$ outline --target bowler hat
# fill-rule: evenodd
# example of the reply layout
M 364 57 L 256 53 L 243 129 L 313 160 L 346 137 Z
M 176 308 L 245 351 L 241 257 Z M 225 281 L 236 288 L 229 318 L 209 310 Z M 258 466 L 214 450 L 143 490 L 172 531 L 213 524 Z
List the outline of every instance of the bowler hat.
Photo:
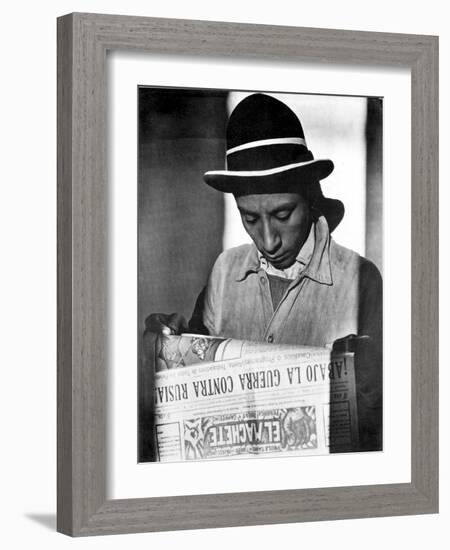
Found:
M 237 105 L 229 118 L 227 130 L 226 170 L 207 171 L 204 175 L 205 183 L 220 191 L 232 193 L 236 195 L 250 194 L 290 192 L 297 189 L 301 193 L 305 185 L 316 184 L 319 188 L 314 206 L 326 217 L 331 232 L 340 222 L 344 214 L 344 207 L 341 201 L 324 197 L 321 190 L 318 182 L 328 176 L 333 170 L 334 166 L 330 159 L 314 159 L 312 152 L 308 149 L 300 120 L 288 106 L 271 96 L 258 93 L 248 96 Z

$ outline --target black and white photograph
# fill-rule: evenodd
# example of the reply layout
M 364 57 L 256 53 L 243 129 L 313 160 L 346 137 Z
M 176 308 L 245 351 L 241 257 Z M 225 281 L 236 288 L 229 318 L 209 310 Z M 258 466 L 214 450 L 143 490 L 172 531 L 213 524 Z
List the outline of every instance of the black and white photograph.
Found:
M 383 451 L 383 158 L 383 98 L 256 91 L 155 87 L 141 85 L 138 89 L 138 326 L 139 462 L 283 457 Z
M 450 379 L 445 344 L 450 322 L 450 290 L 444 279 L 450 264 L 450 218 L 444 209 L 450 198 L 445 154 L 450 145 L 448 96 L 450 92 L 450 31 L 446 3 L 435 0 L 405 4 L 382 0 L 371 6 L 355 0 L 310 2 L 253 2 L 64 0 L 41 2 L 6 2 L 2 32 L 2 133 L 2 367 L 2 537 L 4 548 L 59 550 L 107 549 L 268 550 L 291 544 L 311 549 L 380 550 L 398 541 L 409 550 L 448 538 L 450 491 L 443 490 L 450 478 L 450 399 L 444 398 Z

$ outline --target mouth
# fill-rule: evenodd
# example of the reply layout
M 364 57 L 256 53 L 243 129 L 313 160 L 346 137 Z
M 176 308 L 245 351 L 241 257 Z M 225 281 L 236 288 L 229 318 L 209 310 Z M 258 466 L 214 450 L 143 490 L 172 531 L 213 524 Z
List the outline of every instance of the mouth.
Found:
M 270 262 L 275 268 L 279 269 L 283 269 L 290 266 L 293 262 L 290 262 L 290 257 L 289 253 L 284 253 L 274 256 L 270 257 L 272 256 L 266 254 L 264 255 L 268 262 Z

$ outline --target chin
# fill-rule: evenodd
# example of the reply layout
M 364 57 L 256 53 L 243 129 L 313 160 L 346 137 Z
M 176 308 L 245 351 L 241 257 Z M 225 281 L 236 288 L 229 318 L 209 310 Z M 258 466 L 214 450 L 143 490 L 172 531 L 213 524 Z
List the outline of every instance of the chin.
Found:
M 272 265 L 277 269 L 281 269 L 283 270 L 288 268 L 292 266 L 295 262 L 295 258 L 289 258 L 285 260 L 278 263 L 273 263 Z

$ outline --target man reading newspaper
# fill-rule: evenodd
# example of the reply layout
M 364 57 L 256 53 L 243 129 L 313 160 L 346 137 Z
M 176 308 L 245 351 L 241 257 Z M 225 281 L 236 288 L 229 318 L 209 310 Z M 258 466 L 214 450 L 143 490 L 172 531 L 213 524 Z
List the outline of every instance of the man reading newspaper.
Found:
M 382 280 L 379 272 L 373 263 L 335 242 L 330 235 L 344 217 L 344 205 L 339 201 L 324 197 L 319 183 L 333 171 L 333 161 L 326 159 L 315 159 L 307 146 L 302 126 L 294 112 L 282 102 L 266 94 L 253 94 L 241 101 L 230 116 L 227 131 L 226 169 L 207 172 L 204 177 L 206 183 L 221 192 L 233 194 L 244 226 L 253 243 L 226 250 L 217 259 L 205 287 L 199 296 L 192 317 L 188 322 L 178 314 L 152 314 L 147 318 L 144 345 L 147 354 L 154 345 L 161 346 L 162 339 L 154 335 L 177 335 L 186 332 L 271 344 L 310 346 L 333 349 L 334 353 L 355 351 L 355 371 L 360 437 L 359 450 L 381 450 L 382 362 Z

